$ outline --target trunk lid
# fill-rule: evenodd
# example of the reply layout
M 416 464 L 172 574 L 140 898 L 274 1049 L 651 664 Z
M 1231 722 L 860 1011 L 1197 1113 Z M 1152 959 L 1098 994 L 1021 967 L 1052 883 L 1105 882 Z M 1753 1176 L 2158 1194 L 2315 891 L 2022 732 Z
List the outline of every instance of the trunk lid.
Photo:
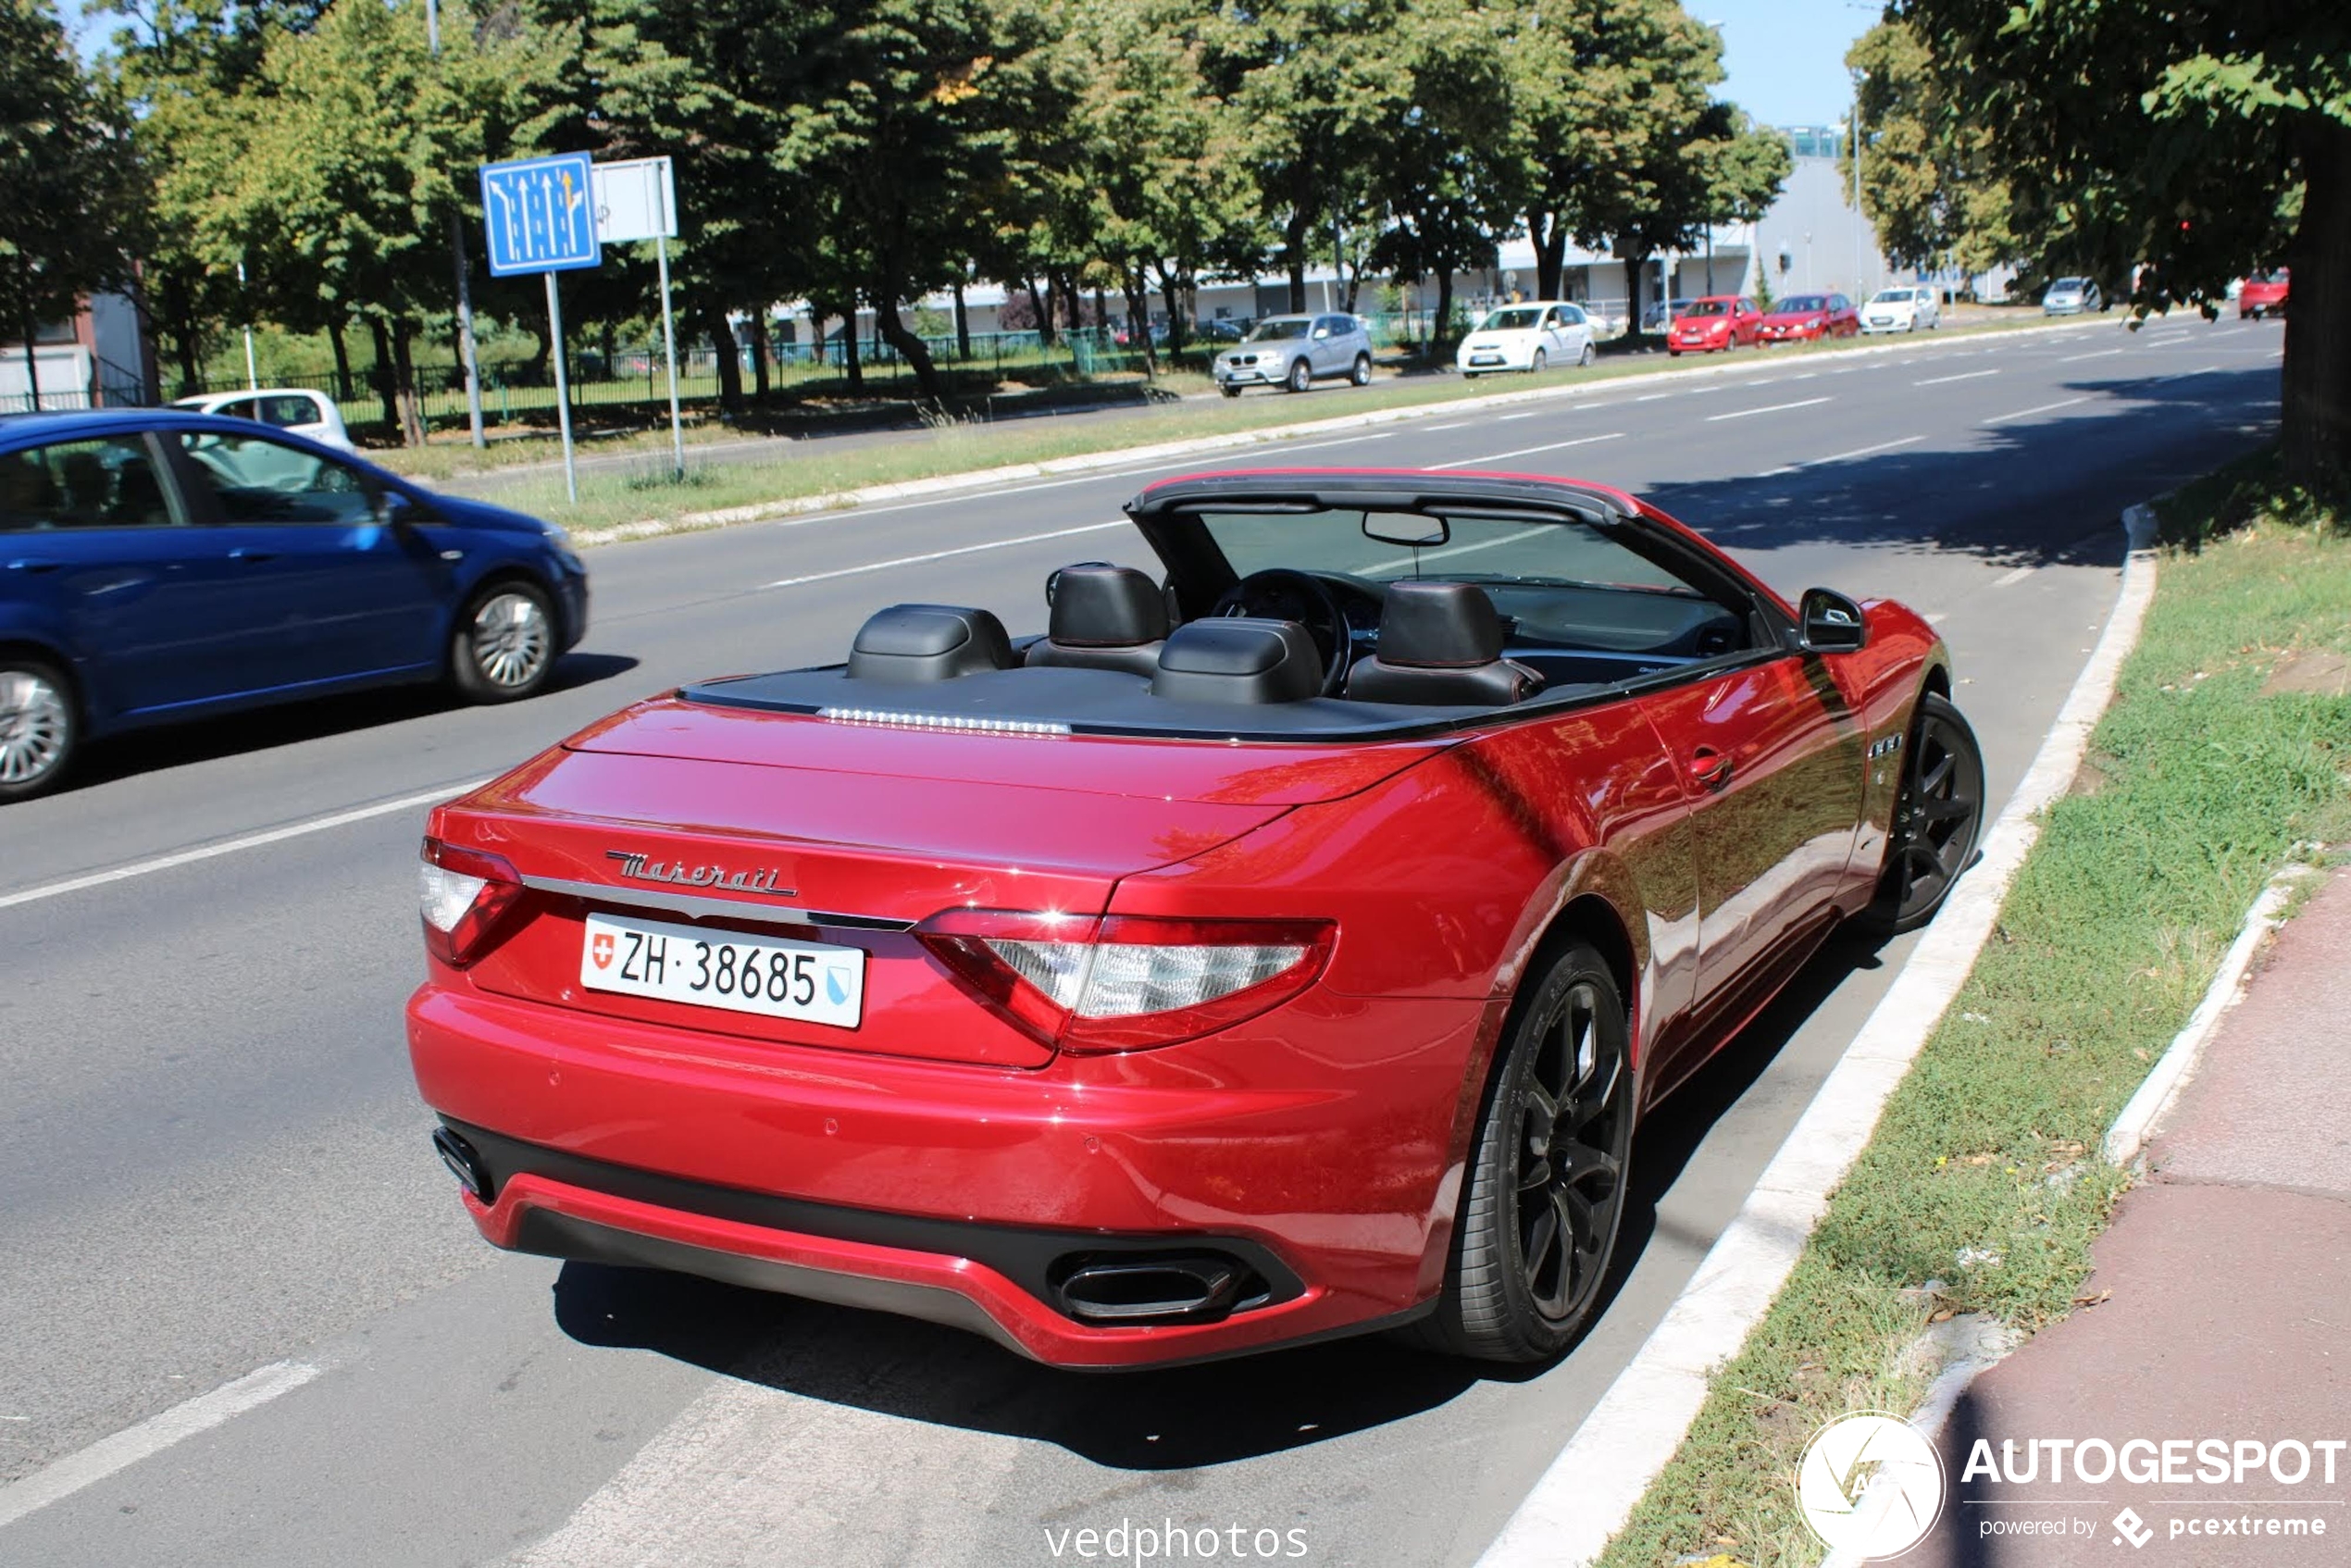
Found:
M 968 997 L 908 929 L 929 915 L 958 907 L 1100 914 L 1120 877 L 1199 855 L 1303 804 L 1362 790 L 1447 743 L 1441 740 L 1316 746 L 1232 745 L 1208 741 L 940 733 L 658 701 L 623 712 L 434 815 L 434 837 L 504 857 L 532 889 L 522 907 L 468 974 L 482 989 L 585 1013 L 798 1045 L 1021 1067 L 1042 1065 L 1051 1052 Z M 581 978 L 588 917 L 596 914 L 663 922 L 709 940 L 733 930 L 859 949 L 865 954 L 861 1021 L 849 1028 L 586 988 Z

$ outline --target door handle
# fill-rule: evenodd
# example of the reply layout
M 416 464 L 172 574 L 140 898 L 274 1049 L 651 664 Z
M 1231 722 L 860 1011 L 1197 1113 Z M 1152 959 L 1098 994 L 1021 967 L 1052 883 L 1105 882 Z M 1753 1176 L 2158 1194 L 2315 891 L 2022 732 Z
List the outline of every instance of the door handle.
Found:
M 267 551 L 245 547 L 237 547 L 229 552 L 229 559 L 253 565 L 276 559 L 276 553 Z
M 6 561 L 7 570 L 32 573 L 42 573 L 56 570 L 61 563 L 53 559 L 34 557 L 19 557 Z
M 1732 757 L 1712 748 L 1701 746 L 1694 750 L 1689 760 L 1688 770 L 1693 780 L 1711 791 L 1718 791 L 1726 786 L 1733 775 L 1734 764 Z

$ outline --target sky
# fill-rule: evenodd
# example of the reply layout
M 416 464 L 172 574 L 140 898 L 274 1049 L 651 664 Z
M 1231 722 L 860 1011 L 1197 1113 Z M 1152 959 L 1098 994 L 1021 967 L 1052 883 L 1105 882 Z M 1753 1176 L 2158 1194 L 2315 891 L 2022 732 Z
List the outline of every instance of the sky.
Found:
M 1727 79 L 1722 93 L 1767 125 L 1828 124 L 1841 118 L 1850 99 L 1850 79 L 1842 61 L 1846 49 L 1881 16 L 1881 6 L 1859 0 L 1683 0 L 1692 15 L 1710 24 L 1720 23 L 1724 36 Z M 86 56 L 102 45 L 118 19 L 110 16 L 84 17 L 80 0 L 52 0 Z
M 1854 0 L 1683 0 L 1690 14 L 1707 23 L 1720 23 L 1724 38 L 1727 78 L 1721 93 L 1769 125 L 1820 125 L 1840 120 L 1849 109 L 1851 80 L 1843 61 L 1848 46 L 1881 18 L 1882 7 Z

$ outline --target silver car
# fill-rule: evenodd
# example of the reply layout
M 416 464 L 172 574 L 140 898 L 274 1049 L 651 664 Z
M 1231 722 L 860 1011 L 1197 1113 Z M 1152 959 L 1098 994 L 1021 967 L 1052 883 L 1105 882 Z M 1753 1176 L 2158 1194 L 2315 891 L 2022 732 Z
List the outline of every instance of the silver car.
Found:
M 1281 315 L 1263 319 L 1239 344 L 1215 355 L 1212 372 L 1222 393 L 1236 398 L 1249 385 L 1280 386 L 1292 392 L 1305 392 L 1315 380 L 1345 378 L 1360 387 L 1372 379 L 1372 346 L 1365 324 L 1350 314 Z
M 2097 285 L 2085 278 L 2067 277 L 2056 280 L 2046 293 L 2043 302 L 2045 315 L 2079 314 L 2104 309 L 2104 305 Z

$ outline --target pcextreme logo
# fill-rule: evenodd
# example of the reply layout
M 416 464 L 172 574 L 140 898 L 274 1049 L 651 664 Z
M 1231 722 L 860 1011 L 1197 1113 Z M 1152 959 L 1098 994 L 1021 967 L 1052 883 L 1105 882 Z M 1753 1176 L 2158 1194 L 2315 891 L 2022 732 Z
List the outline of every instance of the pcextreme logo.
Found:
M 1867 1559 L 1891 1558 L 1908 1550 L 1929 1534 L 1940 1513 L 1945 1493 L 1945 1470 L 1932 1442 L 1901 1416 L 1868 1411 L 1847 1415 L 1822 1427 L 1810 1439 L 1798 1464 L 1795 1484 L 1797 1503 L 1814 1535 L 1830 1549 Z

